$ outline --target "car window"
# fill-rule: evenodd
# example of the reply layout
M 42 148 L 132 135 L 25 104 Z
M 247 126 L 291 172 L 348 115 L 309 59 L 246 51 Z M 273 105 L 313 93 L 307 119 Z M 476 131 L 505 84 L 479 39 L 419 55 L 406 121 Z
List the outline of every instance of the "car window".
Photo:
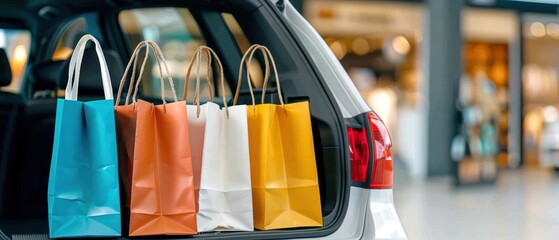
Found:
M 237 21 L 233 15 L 229 13 L 221 13 L 222 17 L 234 38 L 242 54 L 244 54 L 251 45 L 252 45 L 245 34 Z M 252 84 L 258 88 L 261 88 L 263 84 L 263 74 L 262 65 L 259 58 L 255 58 L 251 63 L 250 73 L 251 79 Z
M 191 58 L 196 48 L 202 45 L 206 45 L 206 42 L 195 19 L 191 14 L 189 10 L 185 8 L 178 8 L 166 7 L 164 8 L 153 8 L 135 9 L 122 11 L 119 15 L 119 22 L 123 31 L 127 37 L 132 49 L 142 40 L 147 40 L 156 42 L 160 46 L 167 61 L 167 64 L 173 77 L 175 88 L 179 98 L 182 97 L 185 81 L 185 74 Z M 150 58 L 150 67 L 146 67 L 142 79 L 142 95 L 160 98 L 161 94 L 159 75 L 159 71 L 155 62 Z M 203 63 L 200 71 L 201 79 L 200 88 L 202 100 L 208 100 L 207 90 L 208 86 L 205 76 L 205 66 Z M 189 84 L 189 98 L 194 95 L 195 88 L 194 73 Z M 166 98 L 171 98 L 171 90 L 166 82 L 165 91 Z M 230 92 L 227 84 L 225 92 Z M 214 85 L 215 81 L 210 84 Z
M 63 32 L 60 37 L 57 44 L 52 56 L 52 60 L 64 60 L 68 59 L 71 55 L 76 44 L 83 35 L 87 33 L 87 22 L 84 17 L 80 17 L 75 20 L 71 23 L 68 26 Z
M 25 67 L 28 59 L 30 47 L 31 36 L 29 30 L 19 29 L 0 29 L 0 47 L 6 51 L 9 61 L 12 73 L 12 81 L 10 85 L 5 87 L 2 87 L 2 91 L 7 91 L 17 93 L 21 92 L 21 82 L 24 77 L 25 71 Z

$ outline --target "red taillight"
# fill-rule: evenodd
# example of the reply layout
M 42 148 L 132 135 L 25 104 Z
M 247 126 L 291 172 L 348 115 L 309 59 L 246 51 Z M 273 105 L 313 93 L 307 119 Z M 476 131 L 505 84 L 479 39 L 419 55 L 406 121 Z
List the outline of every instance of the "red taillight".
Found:
M 373 160 L 372 170 L 369 183 L 364 186 L 373 189 L 391 189 L 393 182 L 393 165 L 392 156 L 390 151 L 391 145 L 391 140 L 387 129 L 385 125 L 375 113 L 371 112 L 366 115 L 369 128 L 347 128 L 348 141 L 350 153 L 351 173 L 351 178 L 353 182 L 367 184 L 367 174 L 370 168 L 369 164 L 371 159 Z M 372 144 L 369 144 L 369 139 L 372 139 Z M 371 157 L 371 151 L 375 154 Z
M 367 173 L 369 162 L 370 155 L 366 129 L 364 128 L 360 129 L 352 128 L 348 128 L 347 130 L 349 146 L 350 146 L 351 177 L 353 181 L 363 183 L 366 181 Z
M 375 189 L 388 189 L 392 188 L 393 182 L 393 163 L 390 149 L 391 147 L 391 140 L 387 128 L 378 116 L 370 111 L 368 116 L 373 142 L 374 151 L 373 169 L 370 181 L 370 188 Z

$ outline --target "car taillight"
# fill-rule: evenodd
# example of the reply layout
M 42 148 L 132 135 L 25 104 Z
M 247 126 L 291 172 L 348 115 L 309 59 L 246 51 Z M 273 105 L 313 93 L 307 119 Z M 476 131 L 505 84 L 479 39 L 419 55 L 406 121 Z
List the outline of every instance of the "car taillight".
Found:
M 370 181 L 370 188 L 375 189 L 388 189 L 392 188 L 393 182 L 393 162 L 392 155 L 390 150 L 391 146 L 391 140 L 386 126 L 376 114 L 369 111 L 368 116 L 373 142 L 374 151 L 373 169 Z
M 369 162 L 370 155 L 369 150 L 369 146 L 367 136 L 367 132 L 365 128 L 358 129 L 356 128 L 348 128 L 347 130 L 349 146 L 350 146 L 350 156 L 351 172 L 351 176 L 352 180 L 356 182 L 365 183 L 366 179 Z
M 367 184 L 367 175 L 370 168 L 369 164 L 371 159 L 373 160 L 372 172 L 369 180 L 368 187 L 372 189 L 388 189 L 392 188 L 393 176 L 393 164 L 391 152 L 390 153 L 391 141 L 386 126 L 375 113 L 371 112 L 366 115 L 369 128 L 357 128 L 347 127 L 347 133 L 350 153 L 351 177 L 352 181 Z M 368 143 L 371 138 L 372 144 Z M 370 155 L 372 151 L 373 156 Z

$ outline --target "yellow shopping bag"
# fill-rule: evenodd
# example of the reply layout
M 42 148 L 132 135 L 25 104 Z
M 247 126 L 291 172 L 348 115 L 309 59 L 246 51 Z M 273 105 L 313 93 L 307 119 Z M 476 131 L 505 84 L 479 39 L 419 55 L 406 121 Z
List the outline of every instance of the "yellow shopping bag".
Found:
M 237 89 L 234 101 L 235 105 L 238 98 L 242 76 L 242 68 L 245 64 L 248 69 L 255 52 L 260 50 L 264 56 L 266 70 L 262 96 L 263 101 L 268 80 L 271 60 L 277 84 L 278 93 L 281 104 L 260 104 L 256 106 L 249 75 L 247 77 L 254 105 L 248 107 L 247 112 L 248 122 L 254 216 L 254 227 L 263 230 L 300 227 L 322 226 L 322 215 L 317 171 L 314 150 L 309 103 L 308 101 L 288 104 L 284 104 L 281 93 L 280 84 L 275 63 L 270 52 L 266 47 L 259 45 L 253 45 L 242 58 Z

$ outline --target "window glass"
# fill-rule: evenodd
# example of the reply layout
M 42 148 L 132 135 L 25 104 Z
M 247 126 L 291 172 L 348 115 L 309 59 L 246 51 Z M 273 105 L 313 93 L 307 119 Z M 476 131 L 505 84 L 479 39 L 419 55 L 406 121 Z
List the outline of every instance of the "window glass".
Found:
M 82 17 L 73 21 L 64 31 L 59 39 L 56 47 L 54 53 L 53 51 L 52 60 L 64 60 L 68 59 L 71 55 L 75 46 L 81 37 L 87 33 L 87 23 L 86 18 Z
M 196 48 L 202 45 L 206 45 L 205 39 L 201 33 L 198 24 L 187 8 L 168 8 L 151 8 L 127 10 L 121 12 L 119 16 L 119 22 L 130 43 L 132 50 L 141 40 L 147 40 L 156 42 L 161 48 L 166 59 L 170 71 L 173 78 L 176 91 L 179 98 L 181 98 L 184 87 L 186 70 L 190 64 L 190 60 Z M 144 71 L 142 78 L 142 95 L 153 97 L 161 97 L 161 93 L 159 75 L 159 71 L 155 61 L 151 58 L 148 67 Z M 205 77 L 206 65 L 202 63 L 200 73 L 200 95 L 202 100 L 208 100 L 208 85 Z M 189 85 L 189 101 L 191 101 L 195 90 L 195 75 L 193 71 Z M 166 81 L 165 90 L 165 94 L 166 98 L 171 98 L 172 94 L 168 83 Z M 225 92 L 230 92 L 227 84 Z M 215 81 L 210 84 L 214 85 Z
M 0 29 L 0 47 L 6 51 L 9 61 L 12 73 L 12 81 L 10 85 L 5 87 L 2 87 L 2 91 L 6 91 L 13 92 L 17 93 L 21 91 L 21 82 L 24 77 L 25 69 L 29 54 L 31 37 L 29 30 L 15 29 Z
M 234 38 L 242 54 L 244 54 L 251 45 L 251 44 L 237 21 L 233 15 L 228 13 L 222 13 L 222 17 Z M 258 56 L 251 61 L 250 73 L 251 79 L 252 84 L 258 88 L 261 88 L 263 84 L 263 70 L 262 65 Z

